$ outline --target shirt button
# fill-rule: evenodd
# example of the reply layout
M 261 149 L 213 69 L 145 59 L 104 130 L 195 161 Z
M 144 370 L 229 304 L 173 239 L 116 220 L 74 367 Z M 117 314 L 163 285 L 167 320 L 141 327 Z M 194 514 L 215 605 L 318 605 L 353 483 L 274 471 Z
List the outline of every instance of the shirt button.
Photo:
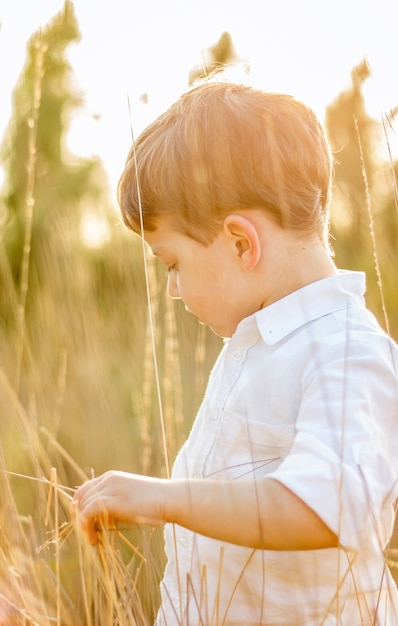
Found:
M 218 419 L 219 415 L 217 411 L 214 411 L 213 413 L 212 411 L 209 417 L 210 420 L 215 421 Z
M 188 546 L 188 542 L 186 538 L 182 536 L 179 541 L 182 548 L 186 549 Z
M 233 357 L 234 361 L 240 361 L 242 358 L 242 352 L 239 350 L 238 350 L 233 353 Z

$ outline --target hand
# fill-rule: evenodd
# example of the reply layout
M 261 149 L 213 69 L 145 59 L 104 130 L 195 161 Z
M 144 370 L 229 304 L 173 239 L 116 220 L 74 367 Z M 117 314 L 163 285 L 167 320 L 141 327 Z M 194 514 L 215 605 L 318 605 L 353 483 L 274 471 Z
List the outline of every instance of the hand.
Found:
M 146 524 L 154 526 L 159 526 L 165 524 L 165 488 L 168 481 L 117 471 L 109 471 L 104 474 L 85 483 L 77 490 L 71 504 L 71 516 L 79 525 L 88 542 L 93 545 L 97 543 L 99 536 L 99 532 L 102 528 L 107 529 L 114 527 L 119 523 L 132 524 Z

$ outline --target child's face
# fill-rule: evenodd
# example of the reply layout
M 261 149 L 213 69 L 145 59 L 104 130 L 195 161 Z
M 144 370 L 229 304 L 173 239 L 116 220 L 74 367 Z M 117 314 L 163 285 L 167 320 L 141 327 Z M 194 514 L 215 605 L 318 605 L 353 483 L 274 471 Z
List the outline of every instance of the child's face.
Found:
M 230 244 L 222 231 L 207 247 L 170 227 L 165 219 L 158 222 L 157 230 L 145 233 L 145 239 L 152 251 L 168 269 L 168 293 L 173 298 L 180 298 L 188 311 L 195 315 L 199 322 L 206 324 L 220 337 L 231 337 L 239 322 L 248 315 L 254 312 L 248 303 L 241 274 Z

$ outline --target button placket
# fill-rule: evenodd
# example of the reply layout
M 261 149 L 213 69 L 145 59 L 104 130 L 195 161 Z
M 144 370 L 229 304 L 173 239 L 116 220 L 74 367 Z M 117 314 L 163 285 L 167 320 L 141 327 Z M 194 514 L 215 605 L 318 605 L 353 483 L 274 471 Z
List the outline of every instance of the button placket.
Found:
M 233 353 L 233 359 L 235 362 L 239 362 L 242 360 L 243 354 L 241 350 L 235 350 Z

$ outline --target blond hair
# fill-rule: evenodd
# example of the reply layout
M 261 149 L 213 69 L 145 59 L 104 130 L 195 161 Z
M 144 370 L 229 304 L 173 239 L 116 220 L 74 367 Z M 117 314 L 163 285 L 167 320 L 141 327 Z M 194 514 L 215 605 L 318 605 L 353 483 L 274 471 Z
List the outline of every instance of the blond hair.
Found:
M 252 87 L 222 80 L 218 76 L 193 87 L 143 131 L 131 149 L 118 188 L 118 198 L 125 225 L 141 234 L 141 226 L 150 231 L 156 228 L 158 218 L 165 216 L 172 220 L 173 227 L 206 245 L 216 236 L 226 215 L 244 209 L 263 209 L 283 227 L 317 235 L 327 244 L 328 211 L 332 165 L 330 149 L 323 128 L 311 109 L 291 96 L 277 93 L 268 93 Z

